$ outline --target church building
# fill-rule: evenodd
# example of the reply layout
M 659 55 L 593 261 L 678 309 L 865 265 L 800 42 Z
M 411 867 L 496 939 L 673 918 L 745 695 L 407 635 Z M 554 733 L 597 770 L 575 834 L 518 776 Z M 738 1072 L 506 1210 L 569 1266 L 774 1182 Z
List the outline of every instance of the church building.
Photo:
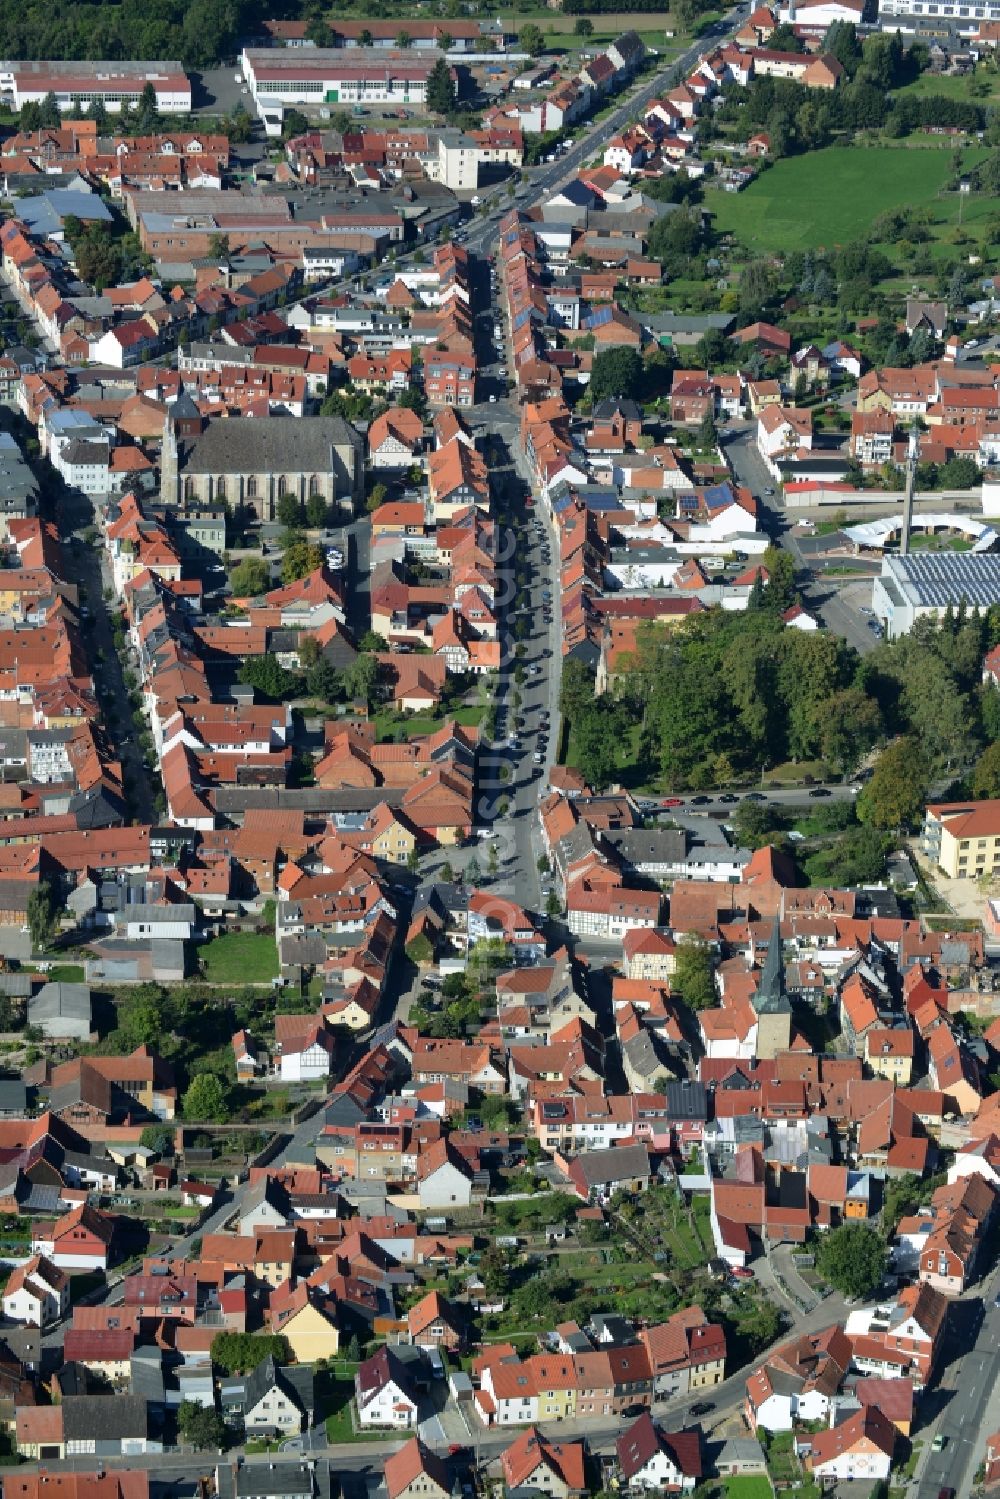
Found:
M 234 508 L 241 503 L 253 511 L 260 521 L 275 521 L 279 497 L 291 493 L 304 503 L 317 494 L 349 518 L 363 496 L 363 446 L 360 434 L 341 417 L 204 417 L 184 388 L 165 414 L 161 452 L 161 500 L 173 510 L 196 509 L 227 503 Z

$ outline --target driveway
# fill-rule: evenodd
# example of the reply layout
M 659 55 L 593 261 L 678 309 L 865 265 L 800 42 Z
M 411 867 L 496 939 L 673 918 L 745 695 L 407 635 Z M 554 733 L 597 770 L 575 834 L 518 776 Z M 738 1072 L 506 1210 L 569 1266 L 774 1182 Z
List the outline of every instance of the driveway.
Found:
M 802 1277 L 795 1264 L 795 1258 L 789 1245 L 781 1244 L 771 1250 L 771 1260 L 774 1270 L 793 1297 L 798 1300 L 804 1310 L 810 1311 L 819 1304 L 821 1298 Z

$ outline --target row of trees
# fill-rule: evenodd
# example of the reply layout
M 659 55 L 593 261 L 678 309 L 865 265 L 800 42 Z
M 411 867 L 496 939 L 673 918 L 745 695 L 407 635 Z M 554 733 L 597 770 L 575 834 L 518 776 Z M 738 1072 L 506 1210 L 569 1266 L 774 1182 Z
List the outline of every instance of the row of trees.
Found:
M 815 92 L 792 81 L 771 77 L 758 79 L 747 88 L 730 88 L 709 130 L 728 122 L 750 132 L 764 127 L 770 136 L 770 156 L 776 158 L 829 145 L 839 133 L 883 129 L 898 139 L 919 128 L 955 126 L 969 131 L 1000 130 L 1000 117 L 977 103 L 936 94 L 894 93 L 913 81 L 928 65 L 927 45 L 917 41 L 905 49 L 898 35 L 876 34 L 861 44 L 852 24 L 836 23 L 830 29 L 824 50 L 840 60 L 848 76 L 842 87 L 817 99 Z M 801 44 L 790 27 L 780 27 L 768 43 L 782 50 L 801 51 Z
M 250 657 L 243 662 L 240 669 L 240 680 L 266 697 L 278 702 L 301 696 L 307 696 L 327 704 L 362 701 L 372 704 L 375 700 L 380 679 L 379 663 L 373 653 L 361 651 L 350 665 L 338 670 L 321 652 L 315 640 L 303 640 L 299 651 L 304 668 L 298 672 L 287 669 L 272 654 Z
M 771 582 L 755 587 L 746 614 L 711 611 L 669 631 L 652 626 L 640 633 L 637 653 L 611 694 L 595 701 L 591 675 L 579 662 L 568 662 L 564 671 L 561 706 L 570 723 L 578 764 L 593 786 L 605 786 L 620 771 L 620 747 L 636 739 L 641 770 L 678 789 L 722 785 L 784 762 L 820 759 L 842 774 L 850 773 L 879 743 L 889 745 L 858 802 L 858 818 L 876 829 L 894 829 L 917 822 L 930 781 L 970 771 L 976 789 L 1000 784 L 1000 692 L 980 681 L 983 651 L 1000 639 L 1000 609 L 981 617 L 950 610 L 940 623 L 921 619 L 907 636 L 883 642 L 863 660 L 844 640 L 826 632 L 806 633 L 786 628 L 781 617 L 795 597 L 790 557 L 771 548 L 764 560 Z
M 153 7 L 140 0 L 92 0 L 86 4 L 73 0 L 53 0 L 43 7 L 26 6 L 14 0 L 0 0 L 0 24 L 8 56 L 24 59 L 113 60 L 143 58 L 179 58 L 192 69 L 208 66 L 236 53 L 239 37 L 259 31 L 263 18 L 272 12 L 258 0 L 159 0 Z

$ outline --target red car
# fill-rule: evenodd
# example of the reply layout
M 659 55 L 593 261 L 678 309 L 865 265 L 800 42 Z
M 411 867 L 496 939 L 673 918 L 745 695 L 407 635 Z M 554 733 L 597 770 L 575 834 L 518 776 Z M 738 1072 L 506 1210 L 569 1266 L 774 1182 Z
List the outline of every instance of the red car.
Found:
M 734 1267 L 731 1272 L 732 1276 L 737 1279 L 750 1279 L 754 1278 L 754 1274 L 752 1270 L 746 1267 Z
M 674 796 L 663 799 L 660 804 L 662 808 L 670 808 L 683 805 L 683 798 Z

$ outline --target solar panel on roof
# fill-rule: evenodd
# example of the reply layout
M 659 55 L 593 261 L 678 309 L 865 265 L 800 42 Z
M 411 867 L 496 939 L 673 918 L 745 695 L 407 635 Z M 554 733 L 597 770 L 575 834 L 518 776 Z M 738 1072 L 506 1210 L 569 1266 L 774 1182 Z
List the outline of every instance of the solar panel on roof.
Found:
M 586 320 L 586 326 L 592 329 L 602 326 L 611 320 L 614 309 L 611 305 L 605 305 L 594 311 Z
M 939 553 L 930 555 L 901 557 L 895 560 L 902 581 L 914 590 L 921 604 L 933 607 L 946 607 L 949 602 L 955 603 L 964 597 L 971 605 L 986 606 L 1000 602 L 1000 555 L 990 553 L 968 554 Z

